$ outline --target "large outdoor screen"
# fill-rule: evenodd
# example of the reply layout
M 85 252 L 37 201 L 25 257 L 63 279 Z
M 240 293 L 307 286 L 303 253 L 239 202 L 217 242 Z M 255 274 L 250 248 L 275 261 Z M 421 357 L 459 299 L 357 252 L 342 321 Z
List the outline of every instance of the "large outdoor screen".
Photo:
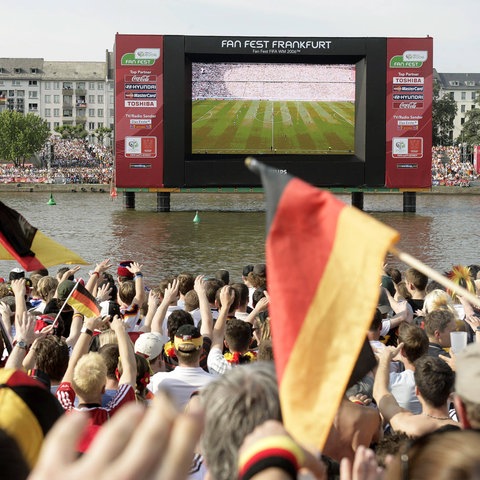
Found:
M 226 62 L 214 63 L 192 62 L 192 154 L 314 154 L 352 154 L 354 150 L 355 126 L 355 65 L 335 65 L 327 64 Z
M 428 188 L 431 183 L 431 114 L 433 69 L 432 38 L 265 37 L 244 37 L 117 34 L 115 47 L 116 69 L 115 135 L 117 186 L 125 188 L 248 188 L 261 186 L 260 178 L 245 167 L 245 157 L 252 156 L 283 173 L 290 173 L 318 186 L 358 188 Z

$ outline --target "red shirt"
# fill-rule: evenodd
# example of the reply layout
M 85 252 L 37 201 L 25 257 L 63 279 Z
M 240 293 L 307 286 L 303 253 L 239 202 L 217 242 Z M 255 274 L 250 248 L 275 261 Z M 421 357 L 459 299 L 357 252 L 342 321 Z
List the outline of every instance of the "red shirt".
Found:
M 110 416 L 117 412 L 122 406 L 131 401 L 136 401 L 135 391 L 132 386 L 125 384 L 119 385 L 116 395 L 111 400 L 106 407 L 97 406 L 74 408 L 75 392 L 69 382 L 64 382 L 59 385 L 56 394 L 57 398 L 62 406 L 67 412 L 73 410 L 88 411 L 91 418 L 77 447 L 78 451 L 85 452 L 101 426 L 109 420 Z

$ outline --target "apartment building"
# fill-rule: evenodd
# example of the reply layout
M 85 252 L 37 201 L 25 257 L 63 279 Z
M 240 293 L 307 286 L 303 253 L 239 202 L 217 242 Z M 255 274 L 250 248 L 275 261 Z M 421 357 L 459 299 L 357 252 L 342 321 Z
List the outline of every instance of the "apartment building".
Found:
M 439 73 L 434 69 L 434 75 L 440 86 L 440 95 L 450 95 L 455 101 L 457 105 L 457 114 L 454 121 L 454 128 L 450 135 L 452 143 L 458 139 L 461 133 L 462 127 L 465 121 L 467 112 L 478 107 L 476 102 L 480 91 L 480 73 Z
M 90 136 L 99 127 L 114 128 L 114 61 L 112 52 L 106 51 L 106 62 L 86 62 L 46 61 L 41 58 L 0 58 L 0 111 L 7 109 L 16 110 L 24 114 L 34 113 L 46 120 L 52 133 L 56 127 L 63 125 L 84 125 Z

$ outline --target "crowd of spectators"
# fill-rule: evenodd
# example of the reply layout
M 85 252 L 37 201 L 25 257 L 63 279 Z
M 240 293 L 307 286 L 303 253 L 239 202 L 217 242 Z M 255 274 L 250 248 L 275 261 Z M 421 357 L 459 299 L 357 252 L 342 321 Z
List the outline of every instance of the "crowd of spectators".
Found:
M 113 176 L 114 158 L 112 148 L 101 144 L 90 144 L 85 141 L 77 139 L 69 140 L 52 137 L 49 145 L 44 147 L 39 155 L 41 165 L 37 167 L 32 164 L 17 167 L 13 164 L 0 164 L 0 183 L 49 183 L 72 184 L 109 184 Z M 49 158 L 50 153 L 49 148 L 53 148 L 53 155 Z
M 42 166 L 38 167 L 30 163 L 23 166 L 16 166 L 12 164 L 0 164 L 0 183 L 49 183 L 72 184 L 110 184 L 113 176 L 114 166 L 114 157 L 112 147 L 98 144 L 93 144 L 80 140 L 52 139 L 54 154 L 50 162 L 50 169 L 47 165 L 47 157 L 48 153 L 46 147 L 41 151 L 40 155 Z M 468 187 L 479 177 L 471 161 L 462 161 L 461 149 L 456 146 L 440 146 L 432 148 L 432 186 L 455 186 Z
M 470 186 L 471 182 L 477 179 L 478 175 L 473 165 L 470 161 L 462 161 L 462 157 L 460 148 L 456 146 L 438 146 L 432 148 L 432 185 L 437 186 L 457 186 L 466 187 Z
M 212 98 L 220 99 L 281 100 L 298 101 L 302 100 L 319 101 L 354 101 L 355 95 L 355 69 L 348 65 L 314 65 L 300 64 L 296 65 L 280 64 L 263 64 L 227 63 L 218 64 L 196 63 L 192 67 L 192 96 L 193 100 Z

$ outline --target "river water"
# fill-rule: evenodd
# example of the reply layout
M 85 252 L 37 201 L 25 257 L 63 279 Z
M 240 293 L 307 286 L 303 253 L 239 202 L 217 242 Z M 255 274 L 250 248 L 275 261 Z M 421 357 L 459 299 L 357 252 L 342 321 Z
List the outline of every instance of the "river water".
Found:
M 171 195 L 171 213 L 156 213 L 156 194 L 136 193 L 136 210 L 124 210 L 121 193 L 113 202 L 107 193 L 55 193 L 55 206 L 47 204 L 50 194 L 45 192 L 2 192 L 0 200 L 21 213 L 33 225 L 57 241 L 78 253 L 86 260 L 93 263 L 109 257 L 115 264 L 122 260 L 133 259 L 144 265 L 146 283 L 151 286 L 166 276 L 184 271 L 213 275 L 217 269 L 225 268 L 230 271 L 232 281 L 240 280 L 242 265 L 264 261 L 265 225 L 265 207 L 263 194 L 197 194 L 177 193 Z M 480 239 L 480 197 L 476 195 L 417 194 L 417 213 L 402 213 L 402 194 L 364 194 L 364 210 L 379 220 L 398 230 L 402 236 L 398 247 L 440 272 L 448 271 L 452 265 L 480 263 L 479 243 Z M 11 268 L 17 266 L 16 262 L 0 261 L 0 276 L 6 276 Z M 403 271 L 408 267 L 392 258 L 387 261 Z M 91 265 L 82 267 L 80 275 L 86 278 Z M 351 204 L 350 195 L 337 195 L 346 203 Z M 192 221 L 198 209 L 200 220 L 199 224 Z M 57 267 L 51 267 L 50 272 L 55 274 Z

